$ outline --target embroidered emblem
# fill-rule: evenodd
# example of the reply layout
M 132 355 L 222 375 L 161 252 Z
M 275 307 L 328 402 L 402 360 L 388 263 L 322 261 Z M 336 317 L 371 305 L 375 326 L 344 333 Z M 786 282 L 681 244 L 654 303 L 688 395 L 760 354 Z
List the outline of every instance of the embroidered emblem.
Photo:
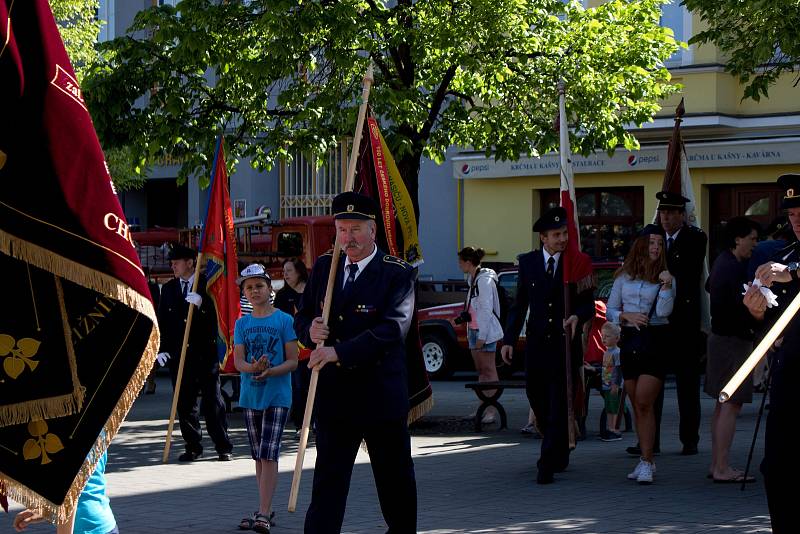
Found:
M 48 425 L 44 420 L 33 421 L 28 424 L 28 430 L 33 439 L 28 439 L 23 446 L 23 455 L 26 460 L 34 460 L 41 457 L 41 465 L 49 464 L 52 461 L 47 454 L 55 454 L 59 452 L 64 448 L 60 438 L 56 435 L 48 432 Z
M 787 198 L 791 198 L 795 197 L 794 190 L 793 188 L 789 188 L 787 191 L 787 195 L 786 196 Z
M 347 207 L 347 211 L 349 212 L 353 212 L 354 210 L 354 205 L 352 204 L 348 204 Z
M 56 71 L 54 77 L 49 83 L 63 92 L 82 107 L 85 110 L 87 110 L 82 94 L 81 90 L 76 80 L 59 65 L 56 63 Z
M 35 370 L 39 363 L 34 359 L 42 342 L 29 338 L 22 338 L 17 341 L 11 336 L 4 334 L 0 334 L 0 357 L 4 357 L 3 366 L 5 372 L 10 378 L 15 379 L 24 371 L 27 364 L 31 372 Z

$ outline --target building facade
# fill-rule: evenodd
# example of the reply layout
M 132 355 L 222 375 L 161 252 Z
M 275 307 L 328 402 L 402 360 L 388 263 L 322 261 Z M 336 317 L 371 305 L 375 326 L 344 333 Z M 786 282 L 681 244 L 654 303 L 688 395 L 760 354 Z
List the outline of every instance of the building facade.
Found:
M 770 98 L 757 102 L 742 99 L 742 87 L 724 69 L 722 56 L 714 46 L 692 46 L 678 51 L 668 62 L 674 81 L 683 85 L 683 91 L 667 100 L 655 121 L 634 131 L 642 146 L 641 151 L 618 150 L 612 158 L 602 153 L 588 158 L 575 157 L 575 175 L 583 248 L 598 260 L 623 258 L 633 232 L 654 217 L 657 191 L 661 188 L 674 111 L 681 97 L 685 98 L 686 113 L 682 127 L 697 203 L 697 224 L 710 234 L 712 249 L 720 227 L 730 216 L 746 214 L 765 224 L 778 213 L 780 195 L 774 181 L 780 173 L 800 170 L 800 93 L 788 76 L 770 91 Z M 420 276 L 430 279 L 462 278 L 455 259 L 457 250 L 464 245 L 482 246 L 488 253 L 485 261 L 510 265 L 519 253 L 538 246 L 538 236 L 531 231 L 532 222 L 549 206 L 558 203 L 559 167 L 556 153 L 512 162 L 498 162 L 481 154 L 450 147 L 445 165 L 422 161 L 419 184 L 421 246 L 425 259 Z M 273 218 L 328 213 L 331 198 L 341 190 L 348 154 L 345 143 L 328 154 L 316 157 L 297 154 L 291 163 L 285 163 L 268 172 L 258 172 L 243 160 L 231 178 L 231 195 L 235 218 L 270 212 Z M 184 227 L 200 224 L 206 196 L 194 180 L 177 187 L 178 162 L 166 161 L 153 169 L 144 189 L 120 194 L 128 220 L 142 228 L 159 226 Z M 107 22 L 100 38 L 108 39 L 125 33 L 137 11 L 156 4 L 176 4 L 175 0 L 101 0 L 99 16 Z M 677 40 L 688 41 L 701 27 L 701 21 L 677 1 L 662 7 L 662 24 L 671 28 Z M 583 0 L 586 7 L 598 5 L 601 0 Z

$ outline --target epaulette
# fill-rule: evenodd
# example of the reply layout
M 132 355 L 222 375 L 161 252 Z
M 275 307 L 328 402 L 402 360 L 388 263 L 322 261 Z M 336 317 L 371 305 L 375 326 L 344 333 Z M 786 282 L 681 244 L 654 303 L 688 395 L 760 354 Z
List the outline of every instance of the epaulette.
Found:
M 403 260 L 397 257 L 389 255 L 385 255 L 383 258 L 384 262 L 397 265 L 402 267 L 405 269 L 411 269 L 411 265 Z

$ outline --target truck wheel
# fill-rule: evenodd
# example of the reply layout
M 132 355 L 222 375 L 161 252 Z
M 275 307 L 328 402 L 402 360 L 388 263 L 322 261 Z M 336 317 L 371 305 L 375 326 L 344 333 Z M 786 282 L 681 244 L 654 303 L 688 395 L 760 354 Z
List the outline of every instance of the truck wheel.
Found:
M 450 344 L 444 337 L 439 334 L 430 332 L 425 332 L 421 334 L 422 352 L 426 369 L 431 379 L 441 379 L 449 377 L 452 373 L 450 366 L 451 349 Z

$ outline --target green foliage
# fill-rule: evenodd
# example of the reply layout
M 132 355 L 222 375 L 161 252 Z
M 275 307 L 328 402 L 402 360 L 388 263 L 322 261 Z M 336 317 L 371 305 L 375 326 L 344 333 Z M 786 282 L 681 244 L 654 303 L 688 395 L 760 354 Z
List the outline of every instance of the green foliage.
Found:
M 95 15 L 99 4 L 98 0 L 49 0 L 50 7 L 57 22 L 59 30 L 79 82 L 82 80 L 86 67 L 97 60 L 97 53 L 95 47 L 100 31 L 101 23 L 97 20 Z
M 421 156 L 441 162 L 448 146 L 473 147 L 504 160 L 556 150 L 557 81 L 565 79 L 574 150 L 582 153 L 638 144 L 625 128 L 651 120 L 659 108 L 659 101 L 676 90 L 663 64 L 678 48 L 669 30 L 659 27 L 661 0 L 615 0 L 585 11 L 577 0 L 565 5 L 559 0 L 336 0 L 265 0 L 239 1 L 184 0 L 175 7 L 157 7 L 139 12 L 128 35 L 103 45 L 104 57 L 88 74 L 84 91 L 104 146 L 130 146 L 142 170 L 167 153 L 182 161 L 181 180 L 192 174 L 208 177 L 215 137 L 224 129 L 230 158 L 250 157 L 254 167 L 264 169 L 297 151 L 322 153 L 354 130 L 362 78 L 371 59 L 377 67 L 370 103 L 415 198 Z
M 708 25 L 708 29 L 696 34 L 689 43 L 712 43 L 729 56 L 725 68 L 746 85 L 743 97 L 759 101 L 761 97 L 768 97 L 768 90 L 783 73 L 795 71 L 800 60 L 800 0 L 684 0 L 685 5 L 700 16 Z M 799 75 L 795 80 L 795 86 L 800 80 Z

